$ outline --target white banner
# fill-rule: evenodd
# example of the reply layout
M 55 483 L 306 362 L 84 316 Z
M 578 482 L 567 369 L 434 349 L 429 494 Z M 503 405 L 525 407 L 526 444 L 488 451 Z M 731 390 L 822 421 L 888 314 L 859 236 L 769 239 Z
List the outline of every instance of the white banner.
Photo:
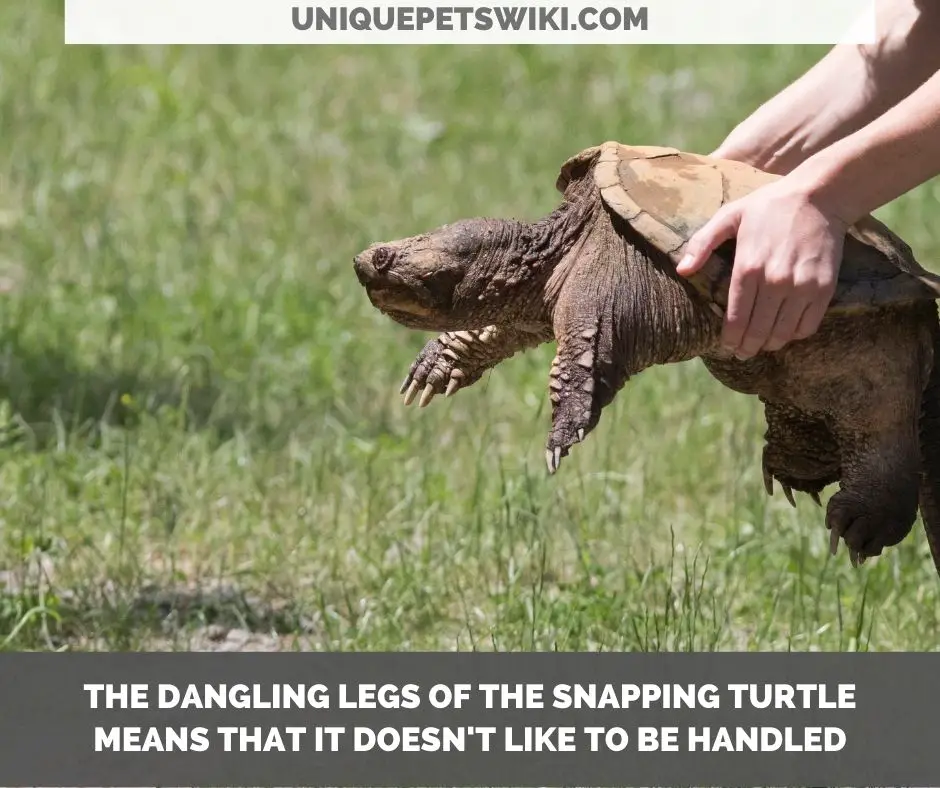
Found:
M 513 5 L 485 2 L 411 0 L 392 2 L 333 0 L 317 5 L 281 0 L 65 0 L 65 44 L 807 44 L 872 43 L 875 32 L 874 0 L 651 0 L 630 5 L 608 0 L 573 2 L 536 0 Z

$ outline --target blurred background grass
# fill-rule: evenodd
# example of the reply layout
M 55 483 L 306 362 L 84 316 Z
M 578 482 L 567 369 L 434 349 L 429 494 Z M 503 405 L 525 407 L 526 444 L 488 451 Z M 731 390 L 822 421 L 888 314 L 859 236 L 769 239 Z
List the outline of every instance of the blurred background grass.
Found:
M 140 649 L 189 648 L 685 650 L 934 649 L 940 630 L 938 584 L 919 525 L 905 544 L 854 572 L 844 552 L 829 560 L 822 512 L 805 498 L 796 510 L 763 492 L 759 461 L 764 423 L 757 403 L 719 387 L 697 362 L 648 371 L 623 391 L 599 428 L 550 480 L 541 458 L 548 419 L 546 383 L 552 347 L 511 359 L 473 388 L 421 411 L 401 406 L 397 386 L 427 337 L 396 326 L 371 308 L 351 269 L 352 255 L 374 240 L 406 236 L 467 215 L 536 218 L 557 204 L 553 183 L 561 161 L 583 148 L 609 138 L 709 152 L 737 122 L 822 55 L 820 48 L 577 47 L 64 48 L 58 1 L 0 5 L 0 480 L 0 644 L 7 649 Z M 930 183 L 880 212 L 935 269 L 937 185 Z

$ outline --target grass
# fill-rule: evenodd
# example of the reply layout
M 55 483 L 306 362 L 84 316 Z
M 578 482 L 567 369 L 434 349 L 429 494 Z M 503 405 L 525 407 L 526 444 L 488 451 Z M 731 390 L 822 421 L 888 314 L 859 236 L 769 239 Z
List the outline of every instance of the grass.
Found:
M 763 418 L 756 402 L 723 389 L 696 363 L 650 370 L 624 390 L 596 433 L 549 479 L 543 465 L 550 347 L 511 359 L 475 387 L 423 411 L 401 406 L 397 385 L 427 337 L 396 326 L 371 308 L 352 271 L 351 256 L 373 240 L 405 236 L 471 214 L 535 217 L 554 207 L 556 168 L 572 153 L 608 138 L 708 151 L 743 117 L 822 54 L 814 48 L 570 47 L 64 48 L 58 2 L 0 3 L 0 310 L 0 644 L 7 649 L 307 648 L 312 649 L 933 650 L 940 634 L 939 586 L 919 527 L 903 545 L 855 572 L 844 552 L 830 560 L 822 513 L 806 498 L 796 510 L 763 492 L 759 466 Z M 939 186 L 931 183 L 881 212 L 930 266 L 940 251 L 933 224 Z

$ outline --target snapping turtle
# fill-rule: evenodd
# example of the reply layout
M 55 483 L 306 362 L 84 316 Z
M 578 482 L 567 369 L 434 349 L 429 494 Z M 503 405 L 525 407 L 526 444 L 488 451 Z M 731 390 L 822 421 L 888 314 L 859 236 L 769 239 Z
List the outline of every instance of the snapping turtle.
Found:
M 606 141 L 565 161 L 556 184 L 564 200 L 551 214 L 533 223 L 484 218 L 463 220 L 411 238 L 372 245 L 355 258 L 354 268 L 373 305 L 403 326 L 445 332 L 425 345 L 401 388 L 407 405 L 419 395 L 422 407 L 437 393 L 451 394 L 476 382 L 485 371 L 518 352 L 555 339 L 558 348 L 548 377 L 553 419 L 545 453 L 549 471 L 596 427 L 602 411 L 630 377 L 651 366 L 700 358 L 717 381 L 738 392 L 757 396 L 764 405 L 767 424 L 762 460 L 765 489 L 772 495 L 776 479 L 792 505 L 794 489 L 818 499 L 823 488 L 838 482 L 841 489 L 828 501 L 826 519 L 833 555 L 844 538 L 854 566 L 908 536 L 920 508 L 934 561 L 940 571 L 940 367 L 940 325 L 935 301 L 940 295 L 940 278 L 920 267 L 907 244 L 874 218 L 867 216 L 848 231 L 837 289 L 818 332 L 808 338 L 742 361 L 722 350 L 719 342 L 735 242 L 723 244 L 700 272 L 685 280 L 675 272 L 687 241 L 721 206 L 778 177 L 743 164 L 659 147 L 636 147 Z

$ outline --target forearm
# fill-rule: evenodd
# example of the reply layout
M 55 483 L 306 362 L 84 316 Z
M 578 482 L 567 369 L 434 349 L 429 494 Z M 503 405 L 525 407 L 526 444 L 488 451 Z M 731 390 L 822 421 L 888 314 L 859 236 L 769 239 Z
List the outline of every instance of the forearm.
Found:
M 825 211 L 850 224 L 940 173 L 940 72 L 937 72 L 909 96 L 868 125 L 811 157 L 789 174 L 788 178 L 798 190 L 805 190 L 807 197 Z
M 934 1 L 918 6 L 918 0 L 877 0 L 877 42 L 873 45 L 842 45 L 835 47 L 818 63 L 798 80 L 765 104 L 736 128 L 714 155 L 742 160 L 772 172 L 787 173 L 811 156 L 838 140 L 862 128 L 912 92 L 940 67 L 940 4 Z

